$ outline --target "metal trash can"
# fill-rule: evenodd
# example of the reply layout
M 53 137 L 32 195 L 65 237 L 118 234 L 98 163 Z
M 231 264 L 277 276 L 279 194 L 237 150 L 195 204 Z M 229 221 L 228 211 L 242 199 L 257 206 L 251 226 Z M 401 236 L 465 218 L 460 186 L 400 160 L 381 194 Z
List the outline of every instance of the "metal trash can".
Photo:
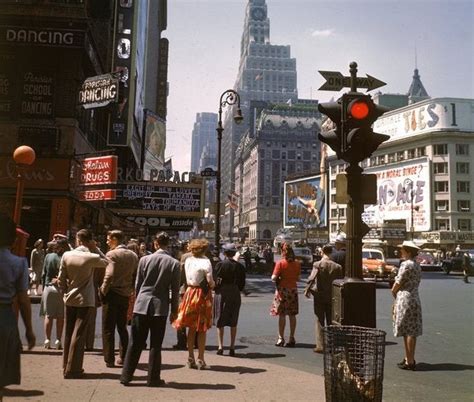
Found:
M 332 325 L 324 328 L 324 365 L 326 401 L 341 402 L 353 402 L 382 401 L 385 342 L 386 333 L 381 330 L 356 326 L 342 326 Z

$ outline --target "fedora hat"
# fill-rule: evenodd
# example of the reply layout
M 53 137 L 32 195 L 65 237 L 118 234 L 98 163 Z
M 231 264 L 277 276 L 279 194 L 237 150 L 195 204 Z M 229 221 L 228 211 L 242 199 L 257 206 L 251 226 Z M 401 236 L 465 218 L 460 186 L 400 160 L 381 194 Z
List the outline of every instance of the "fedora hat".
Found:
M 413 241 L 410 241 L 406 240 L 402 242 L 404 243 L 398 245 L 397 247 L 409 248 L 417 250 L 420 250 L 420 246 L 419 248 Z
M 346 243 L 346 236 L 342 234 L 340 234 L 336 236 L 335 242 L 338 243 Z
M 227 243 L 223 245 L 222 248 L 224 252 L 237 252 L 237 249 L 234 243 Z

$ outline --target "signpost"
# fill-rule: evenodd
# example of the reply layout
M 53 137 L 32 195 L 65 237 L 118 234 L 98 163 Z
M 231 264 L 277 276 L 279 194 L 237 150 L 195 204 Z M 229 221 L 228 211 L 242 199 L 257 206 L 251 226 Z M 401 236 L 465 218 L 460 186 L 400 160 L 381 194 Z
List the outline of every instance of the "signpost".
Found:
M 317 71 L 327 80 L 318 90 L 334 91 L 338 91 L 345 87 L 351 87 L 351 78 L 353 77 L 343 76 L 340 72 L 334 71 Z M 382 86 L 386 85 L 386 83 L 376 78 L 366 74 L 366 78 L 360 77 L 356 77 L 356 81 L 355 83 L 357 88 L 365 88 L 368 90 L 366 92 L 373 90 Z
M 203 177 L 217 177 L 217 171 L 216 171 L 211 168 L 205 168 L 204 170 L 200 172 L 200 175 Z

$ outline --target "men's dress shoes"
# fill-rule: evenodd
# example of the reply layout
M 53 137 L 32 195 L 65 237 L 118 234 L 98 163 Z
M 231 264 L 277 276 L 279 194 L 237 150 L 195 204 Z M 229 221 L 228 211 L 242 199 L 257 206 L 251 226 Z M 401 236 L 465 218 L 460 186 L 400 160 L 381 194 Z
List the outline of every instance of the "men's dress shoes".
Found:
M 119 367 L 123 366 L 123 359 L 119 357 L 116 360 L 115 365 L 117 366 L 121 366 Z
M 129 386 L 129 385 L 131 381 L 131 379 L 129 379 L 121 378 L 120 381 L 121 384 L 125 386 Z
M 109 363 L 111 362 L 106 362 L 106 367 L 110 368 L 114 368 L 115 366 L 115 364 L 113 362 Z
M 155 381 L 148 383 L 147 384 L 148 387 L 161 387 L 165 385 L 165 381 L 163 379 L 159 379 L 161 380 Z
M 73 372 L 65 373 L 64 375 L 64 379 L 79 379 L 84 377 L 84 371 L 83 369 L 79 372 Z

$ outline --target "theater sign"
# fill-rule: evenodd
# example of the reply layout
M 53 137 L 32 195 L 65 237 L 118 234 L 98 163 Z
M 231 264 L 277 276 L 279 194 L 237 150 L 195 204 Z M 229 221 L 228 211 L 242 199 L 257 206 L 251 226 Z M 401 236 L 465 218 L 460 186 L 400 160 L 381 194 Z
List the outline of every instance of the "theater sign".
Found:
M 395 167 L 387 168 L 380 166 L 366 169 L 366 173 L 377 174 L 377 205 L 366 205 L 363 215 L 364 222 L 373 227 L 381 227 L 385 221 L 392 221 L 405 219 L 407 231 L 410 231 L 411 221 L 411 215 L 413 210 L 413 221 L 414 231 L 418 232 L 430 230 L 431 203 L 430 195 L 431 193 L 429 164 L 427 158 L 421 158 L 413 160 L 407 161 L 400 163 Z

